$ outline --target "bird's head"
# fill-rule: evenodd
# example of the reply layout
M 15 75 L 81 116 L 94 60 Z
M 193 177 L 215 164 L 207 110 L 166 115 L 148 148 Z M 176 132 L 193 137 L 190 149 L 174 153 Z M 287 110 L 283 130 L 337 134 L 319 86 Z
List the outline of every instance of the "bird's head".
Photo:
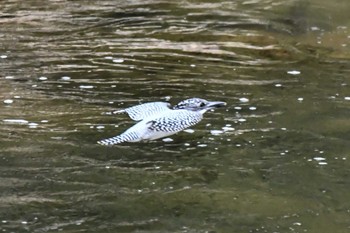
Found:
M 227 104 L 225 102 L 217 101 L 208 101 L 204 99 L 198 98 L 190 98 L 192 99 L 187 99 L 180 102 L 172 108 L 175 109 L 182 109 L 196 111 L 200 111 L 203 113 L 211 109 L 224 106 Z

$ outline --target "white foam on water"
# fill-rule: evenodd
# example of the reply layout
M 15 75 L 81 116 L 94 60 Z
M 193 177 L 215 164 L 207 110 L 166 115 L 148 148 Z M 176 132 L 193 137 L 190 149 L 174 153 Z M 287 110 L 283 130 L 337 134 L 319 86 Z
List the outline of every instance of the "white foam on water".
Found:
M 3 101 L 5 104 L 12 104 L 14 101 L 11 99 L 7 99 Z
M 244 97 L 240 98 L 239 97 L 239 101 L 243 103 L 249 102 L 249 99 Z
M 84 89 L 92 89 L 95 87 L 91 85 L 80 85 L 79 88 Z
M 170 142 L 175 141 L 171 138 L 165 138 L 161 140 L 165 142 Z
M 286 72 L 289 74 L 294 75 L 299 75 L 301 72 L 297 70 L 291 70 Z
M 4 123 L 13 124 L 27 124 L 30 123 L 26 120 L 22 119 L 4 119 L 3 121 Z
M 196 132 L 192 129 L 186 129 L 182 131 L 184 131 L 184 132 L 188 133 L 192 133 Z

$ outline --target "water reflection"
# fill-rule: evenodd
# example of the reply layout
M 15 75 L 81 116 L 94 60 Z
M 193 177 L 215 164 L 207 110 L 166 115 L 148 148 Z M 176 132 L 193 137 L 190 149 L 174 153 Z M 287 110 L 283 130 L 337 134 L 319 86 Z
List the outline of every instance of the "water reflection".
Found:
M 49 1 L 44 5 L 39 1 L 1 1 L 0 97 L 1 159 L 0 180 L 0 227 L 3 231 L 30 232 L 55 231 L 182 232 L 348 232 L 349 188 L 347 164 L 350 150 L 348 141 L 349 65 L 349 40 L 348 1 L 343 0 L 336 3 L 325 1 L 220 1 L 189 1 L 175 2 L 153 1 L 100 2 Z M 175 102 L 190 97 L 225 100 L 228 104 L 227 110 L 210 113 L 202 123 L 191 130 L 174 136 L 167 140 L 107 147 L 98 146 L 95 141 L 130 127 L 130 121 L 124 116 L 110 115 L 112 111 L 141 103 L 155 101 Z

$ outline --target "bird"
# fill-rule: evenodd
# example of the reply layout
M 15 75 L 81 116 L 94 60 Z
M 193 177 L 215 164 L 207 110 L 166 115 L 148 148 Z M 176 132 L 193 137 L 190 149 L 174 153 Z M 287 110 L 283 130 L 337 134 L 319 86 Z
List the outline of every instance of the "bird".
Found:
M 114 113 L 127 113 L 131 119 L 138 122 L 124 132 L 119 135 L 98 141 L 97 144 L 109 146 L 125 142 L 131 142 L 148 141 L 166 137 L 177 133 L 200 122 L 203 118 L 203 114 L 209 110 L 219 107 L 225 106 L 227 102 L 217 101 L 209 101 L 199 98 L 191 98 L 182 101 L 172 107 L 171 107 L 170 103 L 164 102 L 149 102 L 113 112 Z

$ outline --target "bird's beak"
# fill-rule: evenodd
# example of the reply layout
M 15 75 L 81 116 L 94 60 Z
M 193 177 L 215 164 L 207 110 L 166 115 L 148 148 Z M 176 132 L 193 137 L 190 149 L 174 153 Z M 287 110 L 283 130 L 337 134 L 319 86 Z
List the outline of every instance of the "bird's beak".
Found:
M 207 105 L 206 107 L 211 109 L 214 108 L 222 107 L 227 105 L 227 104 L 226 102 L 216 101 L 210 101 Z

